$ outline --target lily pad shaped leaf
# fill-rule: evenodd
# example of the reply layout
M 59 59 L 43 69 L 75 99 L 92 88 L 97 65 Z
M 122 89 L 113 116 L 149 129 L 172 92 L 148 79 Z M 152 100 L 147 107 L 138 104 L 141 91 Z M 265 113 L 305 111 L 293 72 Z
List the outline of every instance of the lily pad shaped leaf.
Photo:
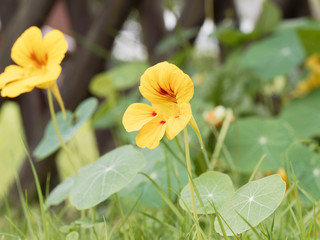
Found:
M 75 183 L 76 177 L 75 175 L 72 176 L 66 179 L 52 190 L 49 195 L 46 201 L 46 205 L 49 206 L 57 205 L 61 203 L 66 199 L 68 198 L 69 194 Z
M 143 154 L 131 145 L 127 145 L 118 148 L 100 157 L 97 161 L 82 168 L 70 193 L 70 201 L 73 206 L 80 210 L 92 207 L 107 199 L 110 195 L 117 192 L 123 188 L 133 180 L 138 172 L 145 166 L 145 159 Z
M 61 112 L 57 113 L 56 117 L 59 128 L 63 141 L 66 142 L 70 140 L 76 133 L 79 128 L 92 116 L 96 109 L 98 105 L 98 100 L 92 97 L 87 99 L 80 104 L 77 108 L 73 115 L 70 111 L 66 111 L 66 119 L 64 120 Z M 44 136 L 34 151 L 33 154 L 37 159 L 41 160 L 47 157 L 53 153 L 61 147 L 61 145 L 54 127 L 52 120 L 48 124 L 46 128 Z
M 294 99 L 288 104 L 284 106 L 281 114 L 280 118 L 288 122 L 292 127 L 297 134 L 303 138 L 307 138 L 315 136 L 320 135 L 320 123 L 319 125 L 320 117 L 319 105 L 320 97 L 320 89 L 316 89 L 307 95 L 301 98 Z
M 229 159 L 231 155 L 233 165 L 240 171 L 247 173 L 251 173 L 254 169 L 263 155 L 267 154 L 259 169 L 262 171 L 273 171 L 283 166 L 283 162 L 285 161 L 285 152 L 290 145 L 294 142 L 295 138 L 291 132 L 291 129 L 285 123 L 278 119 L 265 119 L 253 117 L 251 118 L 241 119 L 232 124 L 227 134 L 225 141 L 226 147 L 230 154 L 230 156 L 224 155 L 226 162 L 230 164 Z
M 306 146 L 298 144 L 291 148 L 288 152 L 288 159 L 292 165 L 298 184 L 310 195 L 315 199 L 318 200 L 320 199 L 320 154 L 314 151 Z M 290 170 L 288 175 L 292 175 Z
M 233 236 L 232 231 L 236 234 L 239 234 L 252 228 L 246 223 L 248 222 L 254 227 L 256 226 L 274 212 L 280 204 L 284 196 L 286 188 L 286 184 L 279 175 L 272 175 L 261 179 L 250 182 L 237 190 L 233 197 L 220 208 L 217 209 L 221 216 L 228 224 L 232 230 L 229 229 L 227 225 L 222 221 L 223 226 L 228 236 Z M 222 235 L 222 231 L 218 220 L 216 218 L 214 225 L 217 232 Z M 245 222 L 242 217 L 247 220 Z
M 212 203 L 214 203 L 215 207 L 218 208 L 224 203 L 232 197 L 235 192 L 232 182 L 229 176 L 219 172 L 211 171 L 203 174 L 197 178 L 196 177 L 193 181 L 196 189 L 198 190 L 203 206 L 195 194 L 195 198 L 196 210 L 198 214 L 211 214 L 215 213 Z M 183 188 L 179 201 L 180 206 L 186 211 L 192 211 L 192 204 L 189 184 Z
M 294 69 L 297 66 L 303 62 L 305 54 L 298 37 L 294 31 L 288 31 L 281 32 L 254 44 L 245 52 L 241 60 L 241 64 L 251 69 L 255 73 L 259 76 L 265 79 L 271 79 L 279 75 L 283 75 L 288 73 Z

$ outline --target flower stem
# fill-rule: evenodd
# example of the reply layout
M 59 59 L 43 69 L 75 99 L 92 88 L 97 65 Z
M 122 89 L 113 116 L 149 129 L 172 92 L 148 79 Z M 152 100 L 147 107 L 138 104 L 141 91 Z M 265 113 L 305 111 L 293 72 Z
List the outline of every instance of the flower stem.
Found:
M 69 149 L 66 146 L 62 138 L 57 122 L 55 114 L 54 108 L 51 91 L 50 89 L 47 89 L 48 101 L 50 112 L 53 124 L 58 138 L 62 148 L 66 154 L 69 161 L 76 175 L 78 176 L 78 172 L 72 160 Z
M 233 114 L 231 110 L 229 109 L 228 108 L 226 115 L 226 117 L 223 123 L 222 128 L 218 137 L 216 146 L 212 155 L 211 160 L 210 170 L 213 171 L 218 160 L 219 155 L 222 148 L 223 144 L 225 138 L 229 127 L 232 120 Z
M 188 138 L 187 128 L 184 128 L 184 135 L 185 147 L 186 159 L 188 175 L 189 184 L 191 197 L 192 203 L 192 207 L 194 219 L 196 223 L 197 233 L 197 239 L 200 240 L 202 239 L 199 227 L 199 222 L 196 210 L 194 192 L 192 178 L 191 163 L 190 158 L 190 154 Z

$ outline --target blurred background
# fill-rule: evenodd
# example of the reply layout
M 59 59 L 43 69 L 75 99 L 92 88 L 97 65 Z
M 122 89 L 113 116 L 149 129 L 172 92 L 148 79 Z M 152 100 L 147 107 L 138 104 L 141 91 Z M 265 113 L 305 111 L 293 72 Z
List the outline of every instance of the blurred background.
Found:
M 12 45 L 24 30 L 33 25 L 41 27 L 44 33 L 54 29 L 59 29 L 64 33 L 68 42 L 68 52 L 62 64 L 63 72 L 58 80 L 58 84 L 67 109 L 74 111 L 83 100 L 93 95 L 99 98 L 100 107 L 90 123 L 85 124 L 69 144 L 73 146 L 74 154 L 86 162 L 94 161 L 98 156 L 115 147 L 131 141 L 126 138 L 121 123 L 121 117 L 128 104 L 141 100 L 137 88 L 140 76 L 147 67 L 164 60 L 174 63 L 190 75 L 203 99 L 195 99 L 193 104 L 198 105 L 196 117 L 201 118 L 204 111 L 220 104 L 234 109 L 236 116 L 257 115 L 270 116 L 278 114 L 281 106 L 279 94 L 283 89 L 283 79 L 292 83 L 285 86 L 294 86 L 302 77 L 297 71 L 303 63 L 305 56 L 295 55 L 294 49 L 283 47 L 278 51 L 282 57 L 290 57 L 287 63 L 291 66 L 282 66 L 280 71 L 268 70 L 268 64 L 272 65 L 273 56 L 257 67 L 253 64 L 261 55 L 254 53 L 253 61 L 245 51 L 253 44 L 285 28 L 292 28 L 306 24 L 316 24 L 319 17 L 319 1 L 283 0 L 145 0 L 0 0 L 0 68 L 1 72 L 12 62 L 10 55 Z M 16 185 L 12 185 L 16 169 L 23 189 L 28 189 L 28 198 L 32 199 L 35 195 L 32 173 L 29 164 L 25 159 L 24 141 L 29 152 L 33 152 L 43 136 L 46 125 L 49 120 L 49 113 L 46 95 L 42 90 L 36 89 L 30 93 L 21 95 L 15 99 L 0 98 L 0 193 L 10 192 L 11 197 L 17 195 Z M 55 153 L 39 163 L 34 159 L 41 183 L 44 188 L 49 181 L 50 189 L 58 183 L 60 178 L 69 174 L 59 170 L 64 158 L 63 153 Z M 245 64 L 239 64 L 241 58 L 249 59 Z M 286 37 L 284 42 L 289 43 L 294 39 Z M 288 19 L 295 19 L 286 25 L 282 24 Z M 267 55 L 268 50 L 258 52 L 262 55 Z M 254 67 L 264 70 L 256 73 Z M 204 134 L 209 140 L 210 134 Z

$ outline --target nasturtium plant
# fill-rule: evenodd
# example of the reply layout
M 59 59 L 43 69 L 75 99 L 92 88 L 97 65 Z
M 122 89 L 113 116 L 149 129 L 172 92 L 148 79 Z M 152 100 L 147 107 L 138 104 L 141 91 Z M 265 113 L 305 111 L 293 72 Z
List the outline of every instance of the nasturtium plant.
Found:
M 316 89 L 304 97 L 291 100 L 288 104 L 284 105 L 283 109 L 279 117 L 289 123 L 299 137 L 306 138 L 316 136 L 320 134 L 320 126 L 319 122 L 320 118 L 319 104 L 320 98 L 320 89 Z
M 261 158 L 266 155 L 259 169 L 263 171 L 272 171 L 282 167 L 285 160 L 285 152 L 290 145 L 295 141 L 295 138 L 291 132 L 291 128 L 286 125 L 285 123 L 278 119 L 266 119 L 254 117 L 250 117 L 252 118 L 240 119 L 233 123 L 231 125 L 224 142 L 229 153 L 224 155 L 223 157 L 230 166 L 237 169 L 242 172 L 251 173 L 255 168 Z M 229 159 L 231 155 L 231 160 Z
M 134 147 L 130 145 L 126 145 L 115 149 L 99 158 L 96 162 L 87 165 L 78 171 L 78 176 L 73 175 L 56 187 L 48 197 L 48 204 L 51 205 L 59 204 L 63 200 L 69 196 L 70 203 L 78 209 L 86 209 L 95 206 L 105 200 L 111 195 L 119 191 L 130 183 L 134 179 L 136 175 L 145 165 L 145 159 L 142 153 Z
M 88 98 L 80 104 L 77 108 L 74 113 L 69 112 L 71 111 L 66 111 L 66 119 L 63 119 L 63 115 L 61 111 L 57 115 L 57 122 L 63 141 L 66 142 L 70 140 L 76 133 L 79 128 L 92 116 L 98 106 L 98 102 L 96 98 Z M 62 146 L 59 140 L 52 121 L 50 121 L 47 126 L 45 132 L 44 136 L 34 151 L 33 154 L 37 159 L 41 160 L 47 157 L 56 151 Z
M 316 200 L 320 200 L 320 154 L 311 149 L 311 148 L 301 144 L 294 144 L 288 151 L 288 162 L 292 165 L 295 176 L 299 186 L 304 190 L 312 197 Z M 291 175 L 291 171 L 287 171 L 289 172 L 289 176 Z
M 177 161 L 170 153 L 166 152 L 163 146 L 151 150 L 147 149 L 142 149 L 142 152 L 146 159 L 148 159 L 146 166 L 140 171 L 149 176 L 162 190 L 166 194 L 170 197 L 175 198 L 182 186 L 186 185 L 187 179 L 187 175 L 185 171 L 185 167 L 182 163 Z M 154 185 L 143 174 L 138 174 L 134 180 L 125 188 L 119 192 L 122 202 L 131 204 L 139 199 L 139 203 L 143 206 L 146 206 L 154 209 L 162 207 L 165 203 Z M 177 156 L 183 158 L 178 153 Z M 171 147 L 175 145 L 172 143 Z
M 264 79 L 269 80 L 279 75 L 287 74 L 291 71 L 296 67 L 302 63 L 305 57 L 305 53 L 303 48 L 295 31 L 288 30 L 280 33 L 277 33 L 270 37 L 262 40 L 254 44 L 246 51 L 241 59 L 241 64 L 247 67 L 253 71 L 257 75 Z
M 251 229 L 250 225 L 254 227 L 257 225 L 273 213 L 279 206 L 284 196 L 286 189 L 286 184 L 279 175 L 275 174 L 255 181 L 250 182 L 238 189 L 232 197 L 221 207 L 217 209 L 223 220 L 221 220 L 223 226 L 228 236 L 233 236 L 233 233 L 239 234 L 247 230 Z M 216 231 L 222 235 L 222 229 L 216 217 L 214 225 Z M 229 226 L 229 227 L 224 223 L 226 222 Z
M 214 206 L 217 208 L 219 207 L 228 200 L 232 197 L 235 191 L 231 180 L 229 176 L 225 174 L 218 172 L 213 171 L 209 171 L 201 175 L 197 178 L 193 179 L 194 186 L 200 194 L 201 202 L 198 198 L 196 194 L 195 198 L 195 202 L 198 215 L 199 214 L 210 214 L 215 213 Z M 186 211 L 192 211 L 192 204 L 189 186 L 189 184 L 182 189 L 180 197 L 179 203 L 182 208 Z

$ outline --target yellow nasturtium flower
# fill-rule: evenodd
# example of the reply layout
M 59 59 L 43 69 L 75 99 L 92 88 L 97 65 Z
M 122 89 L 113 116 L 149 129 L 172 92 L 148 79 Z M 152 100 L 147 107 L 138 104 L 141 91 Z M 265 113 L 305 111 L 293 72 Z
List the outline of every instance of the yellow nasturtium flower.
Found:
M 310 69 L 311 73 L 307 76 L 307 78 L 300 82 L 297 86 L 293 93 L 294 97 L 300 97 L 305 95 L 314 89 L 318 88 L 320 85 L 320 59 L 319 55 L 315 54 L 312 54 L 307 60 L 305 64 L 308 69 Z
M 64 112 L 64 106 L 56 82 L 61 72 L 61 68 L 60 64 L 64 57 L 68 46 L 63 34 L 63 33 L 57 30 L 52 30 L 43 37 L 41 31 L 38 27 L 33 26 L 28 29 L 17 39 L 12 48 L 11 53 L 11 59 L 18 65 L 9 65 L 1 75 L 0 73 L 0 88 L 2 97 L 16 97 L 23 93 L 32 91 L 35 87 L 43 89 L 51 88 L 52 91 L 60 105 L 61 108 Z
M 193 83 L 189 76 L 187 75 L 176 66 L 167 62 L 161 62 L 147 69 L 141 77 L 139 90 L 144 97 L 151 102 L 152 106 L 141 103 L 135 103 L 130 105 L 124 113 L 122 121 L 125 128 L 128 132 L 140 130 L 136 137 L 136 143 L 139 147 L 152 149 L 158 146 L 164 134 L 171 140 L 183 130 L 189 122 L 195 124 L 192 117 L 191 107 L 189 103 L 194 93 L 194 88 Z

